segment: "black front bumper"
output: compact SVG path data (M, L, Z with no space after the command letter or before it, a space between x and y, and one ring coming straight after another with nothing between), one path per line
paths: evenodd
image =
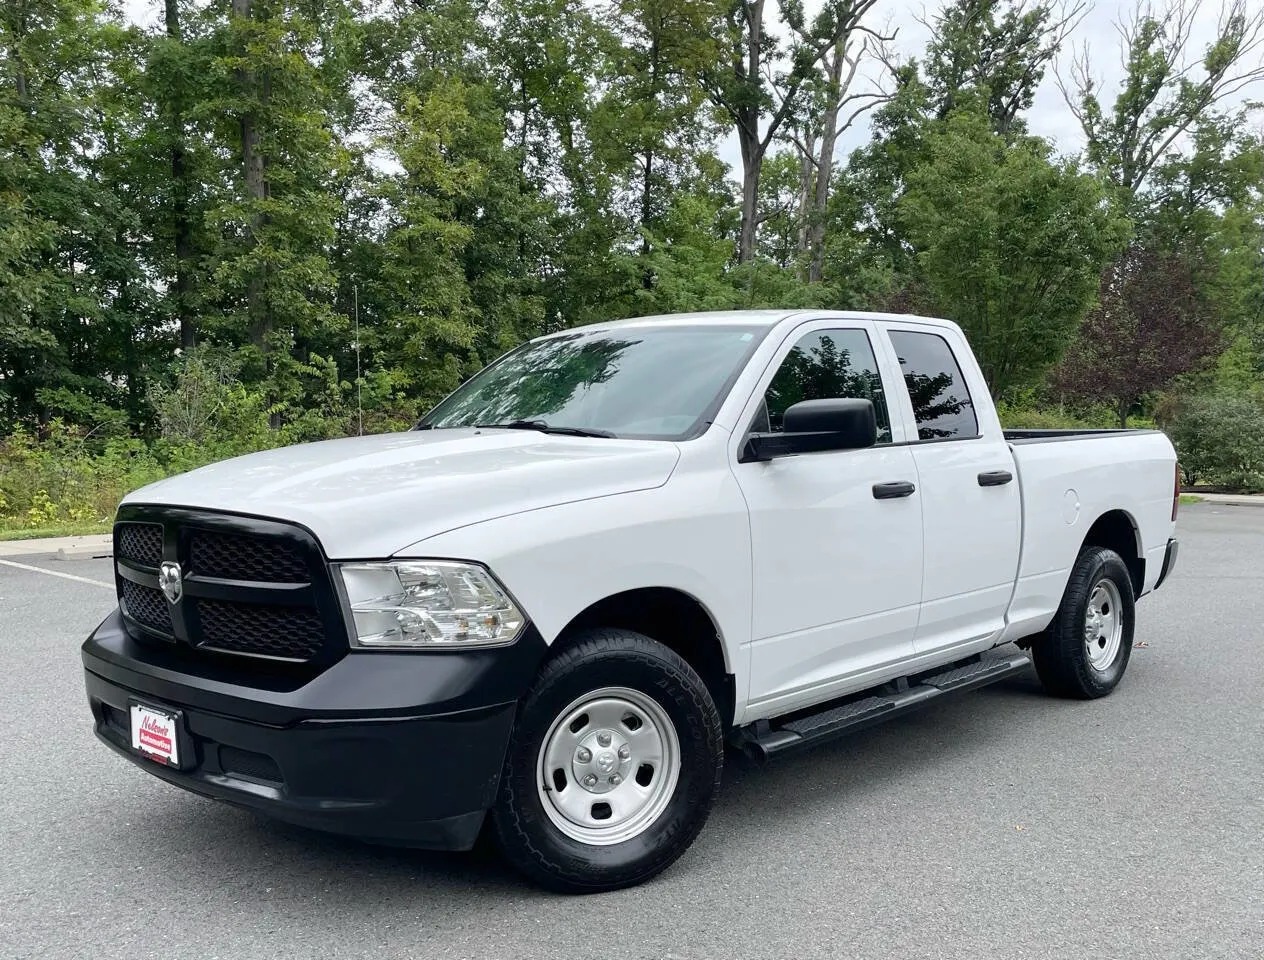
M86 685L97 737L150 773L183 788L305 826L380 842L440 849L469 849L495 797L517 703L538 670L546 646L530 625L515 645L489 650L403 653L351 652L314 677L252 677L253 664L210 664L204 670L129 636L115 610L82 646ZM129 703L133 700L181 711L181 769L166 767L138 755L130 748Z

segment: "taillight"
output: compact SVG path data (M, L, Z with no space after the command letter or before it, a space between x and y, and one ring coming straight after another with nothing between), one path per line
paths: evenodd
M1172 504L1171 520L1175 522L1177 518L1181 488L1181 470L1178 462L1175 467L1175 471L1174 488Z

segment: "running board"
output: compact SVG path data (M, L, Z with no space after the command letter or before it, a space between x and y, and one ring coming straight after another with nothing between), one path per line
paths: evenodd
M858 697L811 714L795 714L793 719L758 722L737 732L737 743L743 749L762 760L867 727L911 711L946 694L972 690L1022 672L1032 665L1030 658L1022 652L1001 656L976 657L933 674L904 678L882 685Z

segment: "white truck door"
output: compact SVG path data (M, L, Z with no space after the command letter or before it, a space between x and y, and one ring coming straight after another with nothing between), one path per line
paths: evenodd
M921 613L913 645L918 653L974 646L1001 631L1017 573L1021 533L1021 507L1017 472L984 380L964 339L951 328L884 323L889 343L902 372L905 388L895 392L905 415L916 424L917 436L910 443L922 496L923 558Z
M898 422L894 438L885 395L899 383L883 382L873 349L876 326L861 320L810 321L788 334L742 417L749 431L778 430L786 408L802 400L836 397L861 397L874 400L880 437L874 448L786 456L765 462L737 462L746 434L733 437L733 468L749 509L753 558L753 620L749 703L783 711L824 698L841 679L910 656L921 589L922 505L916 490L912 448L892 441L904 439L905 422ZM906 483L913 495L881 486Z

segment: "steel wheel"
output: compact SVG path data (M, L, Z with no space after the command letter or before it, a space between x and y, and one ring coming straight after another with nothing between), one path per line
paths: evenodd
M660 817L672 798L681 770L681 750L676 729L662 706L649 695L627 687L603 687L578 698L559 713L544 738L538 757L536 782L542 807L552 823L566 836L583 843L602 846L620 843L640 835Z
M1098 581L1092 589L1086 608L1084 631L1084 640L1089 663L1096 671L1105 671L1111 666L1118 654L1124 629L1123 616L1123 606L1118 587L1111 579L1105 578Z
M1091 699L1107 695L1117 686L1127 669L1132 651L1135 622L1135 603L1130 570L1118 554L1107 548L1090 545L1082 548L1070 575L1056 614L1044 632L1031 640L1031 650L1036 669L1046 690L1053 695L1081 699Z

